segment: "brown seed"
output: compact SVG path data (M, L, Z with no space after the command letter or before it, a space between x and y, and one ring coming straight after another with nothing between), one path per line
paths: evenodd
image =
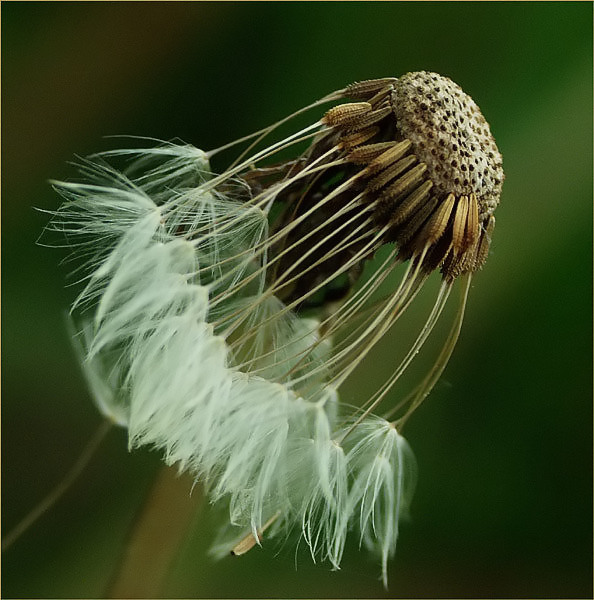
M394 144L370 162L366 170L367 174L373 174L387 167L399 159L408 151L411 146L411 142L408 139ZM416 163L416 156L414 161Z
M452 245L454 254L458 256L459 255L466 250L467 246L465 243L465 233L469 208L469 200L467 196L461 196L458 201L453 224L452 235Z
M422 229L417 237L419 244L417 248L420 252L424 246L430 246L436 243L445 231L449 221L451 213L455 203L455 198L454 194L449 194L445 200L441 202Z
M479 233L479 216L477 199L475 194L470 194L469 199L469 205L467 217L467 223L466 223L464 244L467 248L473 245L478 237Z
M398 234L398 243L407 255L412 253L411 248L406 248L408 244L413 238L438 205L440 199L436 196L434 196L426 203L414 214L410 220L404 223Z
M367 164L382 154L389 149L397 145L397 142L380 142L382 143L370 144L359 147L350 152L347 158L348 161L357 164Z
M402 195L411 191L416 185L420 183L427 169L427 165L424 163L420 163L410 170L404 175L384 190L379 199L388 198L398 199Z
M373 126L366 129L353 133L342 135L337 145L339 149L349 152L353 149L363 144L374 136L379 132L379 127Z
M480 237L475 260L474 259L473 269L476 270L482 267L486 261L488 255L491 239L495 224L495 218L492 214L488 219L487 224Z
M389 224L394 227L398 226L406 220L410 218L413 213L426 201L433 186L434 185L429 179L422 184L399 204L393 200L391 203L396 208L393 208L393 213L390 219Z
M357 99L362 98L369 98L384 88L394 84L398 80L395 78L382 78L380 79L372 79L354 83L346 87L343 93L343 96Z
M392 114L392 110L390 106L386 106L386 107L371 111L360 117L356 122L344 127L350 131L358 131L375 124Z
M356 103L341 104L328 110L321 120L321 122L331 127L346 127L359 121L362 116L370 112L372 108L370 104L366 102L358 102Z
M373 192L379 190L410 167L417 162L417 157L410 155L389 165L375 177L370 180L367 185L367 190ZM377 158L376 160L381 159L383 155ZM367 170L368 170L373 166L370 165Z

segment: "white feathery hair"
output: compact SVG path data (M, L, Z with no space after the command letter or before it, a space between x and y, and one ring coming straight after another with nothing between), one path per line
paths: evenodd
M124 175L104 162L115 151L84 161L82 168L86 183L54 182L55 189L66 199L49 226L65 234L76 256L85 256L85 286L72 307L84 314L76 337L84 372L99 409L110 419L128 428L131 448L149 444L163 450L166 462L207 482L212 501L228 500L231 524L249 528L258 540L265 521L278 514L276 526L268 534L298 525L314 559L327 560L338 569L349 529L358 519L354 516L359 504L361 531L369 545L395 545L397 531L377 530L369 522L369 504L378 504L375 510L393 513L394 507L372 489L367 496L361 489L361 457L369 458L370 449L355 443L356 465L337 440L337 395L325 365L332 352L330 340L320 334L320 320L299 316L274 295L266 295L266 253L262 250L268 234L267 212L209 187L211 176L205 152L186 146L167 145L161 148L117 152L122 155L136 154L140 157ZM375 420L365 419L360 426L372 431L378 427ZM392 461L393 457L380 449L382 460ZM84 316L93 307L92 319ZM159 167L153 161L165 159Z
M377 552L381 557L384 584L387 588L387 561L394 554L398 537L398 520L408 517L410 504L416 485L416 461L408 443L398 432L392 423L376 417L370 417L353 431L354 443L348 454L348 461L353 480L348 499L349 506L347 512L359 515L359 526L361 539L370 550Z
M262 527L271 516L280 515L270 535L297 523L314 559L327 560L338 569L349 528L358 522L366 545L380 551L385 581L387 555L396 546L400 488L388 479L405 468L399 454L380 446L373 457L373 442L387 427L368 417L354 429L368 432L362 442L353 434L351 450L337 442L336 389L328 382L331 341L320 334L320 320L299 316L274 295L266 294L266 240L269 228L266 211L213 189L206 154L198 149L170 144L160 148L112 152L83 161L81 169L88 182L53 182L56 189L66 200L48 226L65 234L75 256L84 257L85 285L72 307L83 314L76 340L87 382L102 413L129 430L130 448L148 444L164 450L165 461L207 482L212 501L228 499L231 524L249 528L258 541ZM117 154L140 157L125 174L110 167L104 159ZM362 464L370 460L369 474Z

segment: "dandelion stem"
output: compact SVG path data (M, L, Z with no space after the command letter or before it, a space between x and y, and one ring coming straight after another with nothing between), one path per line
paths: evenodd
M141 512L133 526L121 560L110 585L107 597L114 598L144 598L159 597L162 592L171 568L187 533L190 529L190 523L202 501L202 494L190 494L194 479L187 475L178 476L174 469L167 467L160 471Z
M112 427L112 423L105 419L96 430L83 449L77 460L61 481L51 490L49 494L30 511L2 540L1 550L3 552L9 548L46 512L60 499L88 464L101 442Z

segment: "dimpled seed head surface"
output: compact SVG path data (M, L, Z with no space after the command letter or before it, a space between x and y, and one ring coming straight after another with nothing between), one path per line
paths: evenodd
M428 173L438 191L445 194L452 192L457 195L476 194L481 216L491 214L498 204L504 177L501 155L491 134L489 126L475 102L456 84L448 78L435 73L422 71L405 74L395 82L392 102L398 128L401 135L411 140L416 156L428 165Z

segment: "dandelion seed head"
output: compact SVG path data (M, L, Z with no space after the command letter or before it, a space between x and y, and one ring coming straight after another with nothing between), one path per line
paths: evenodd
M380 556L383 582L387 585L387 562L394 553L401 521L408 513L416 481L416 462L401 429L430 391L446 366L459 334L472 273L482 267L487 258L503 176L500 155L478 106L449 78L422 72L352 84L309 106L313 110L326 102L340 103L302 129L279 140L275 130L291 116L251 136L207 153L188 145L164 143L161 147L111 151L82 162L83 183L55 183L65 201L48 228L64 234L75 256L82 257L83 289L72 307L84 372L100 411L128 428L129 448L147 445L161 449L166 462L204 482L213 502L226 502L233 543L239 555L267 539L299 531L314 561L325 560L338 570L349 532L358 528L360 543ZM439 269L442 281L427 319L388 379L353 407L340 400L340 389L383 336L401 319L430 276ZM458 280L461 293L452 328L427 376L404 398L390 404L390 391L415 359L440 318ZM209 158L244 143L221 173L211 173ZM364 277L364 265L390 242L388 256ZM277 162L276 153L294 149L293 159ZM119 170L109 162L125 159L126 167ZM306 140L306 150L295 150Z
M501 157L486 121L474 101L447 77L425 71L405 74L400 78L365 81L347 86L341 95L358 101L333 107L323 118L335 133L328 140L344 149L348 161L357 165L364 188L363 201L373 215L375 230L383 232L383 240L398 244L400 258L405 261L423 253L423 269L429 273L439 268L445 280L453 280L466 273L478 271L485 263L495 222L493 213L499 202L504 177Z
M402 75L396 82L391 100L398 129L404 138L412 140L415 155L428 165L428 174L436 189L445 194L452 192L457 195L476 194L481 214L492 213L499 202L504 177L501 157L487 122L475 102L456 84L449 78L434 73L422 71Z

